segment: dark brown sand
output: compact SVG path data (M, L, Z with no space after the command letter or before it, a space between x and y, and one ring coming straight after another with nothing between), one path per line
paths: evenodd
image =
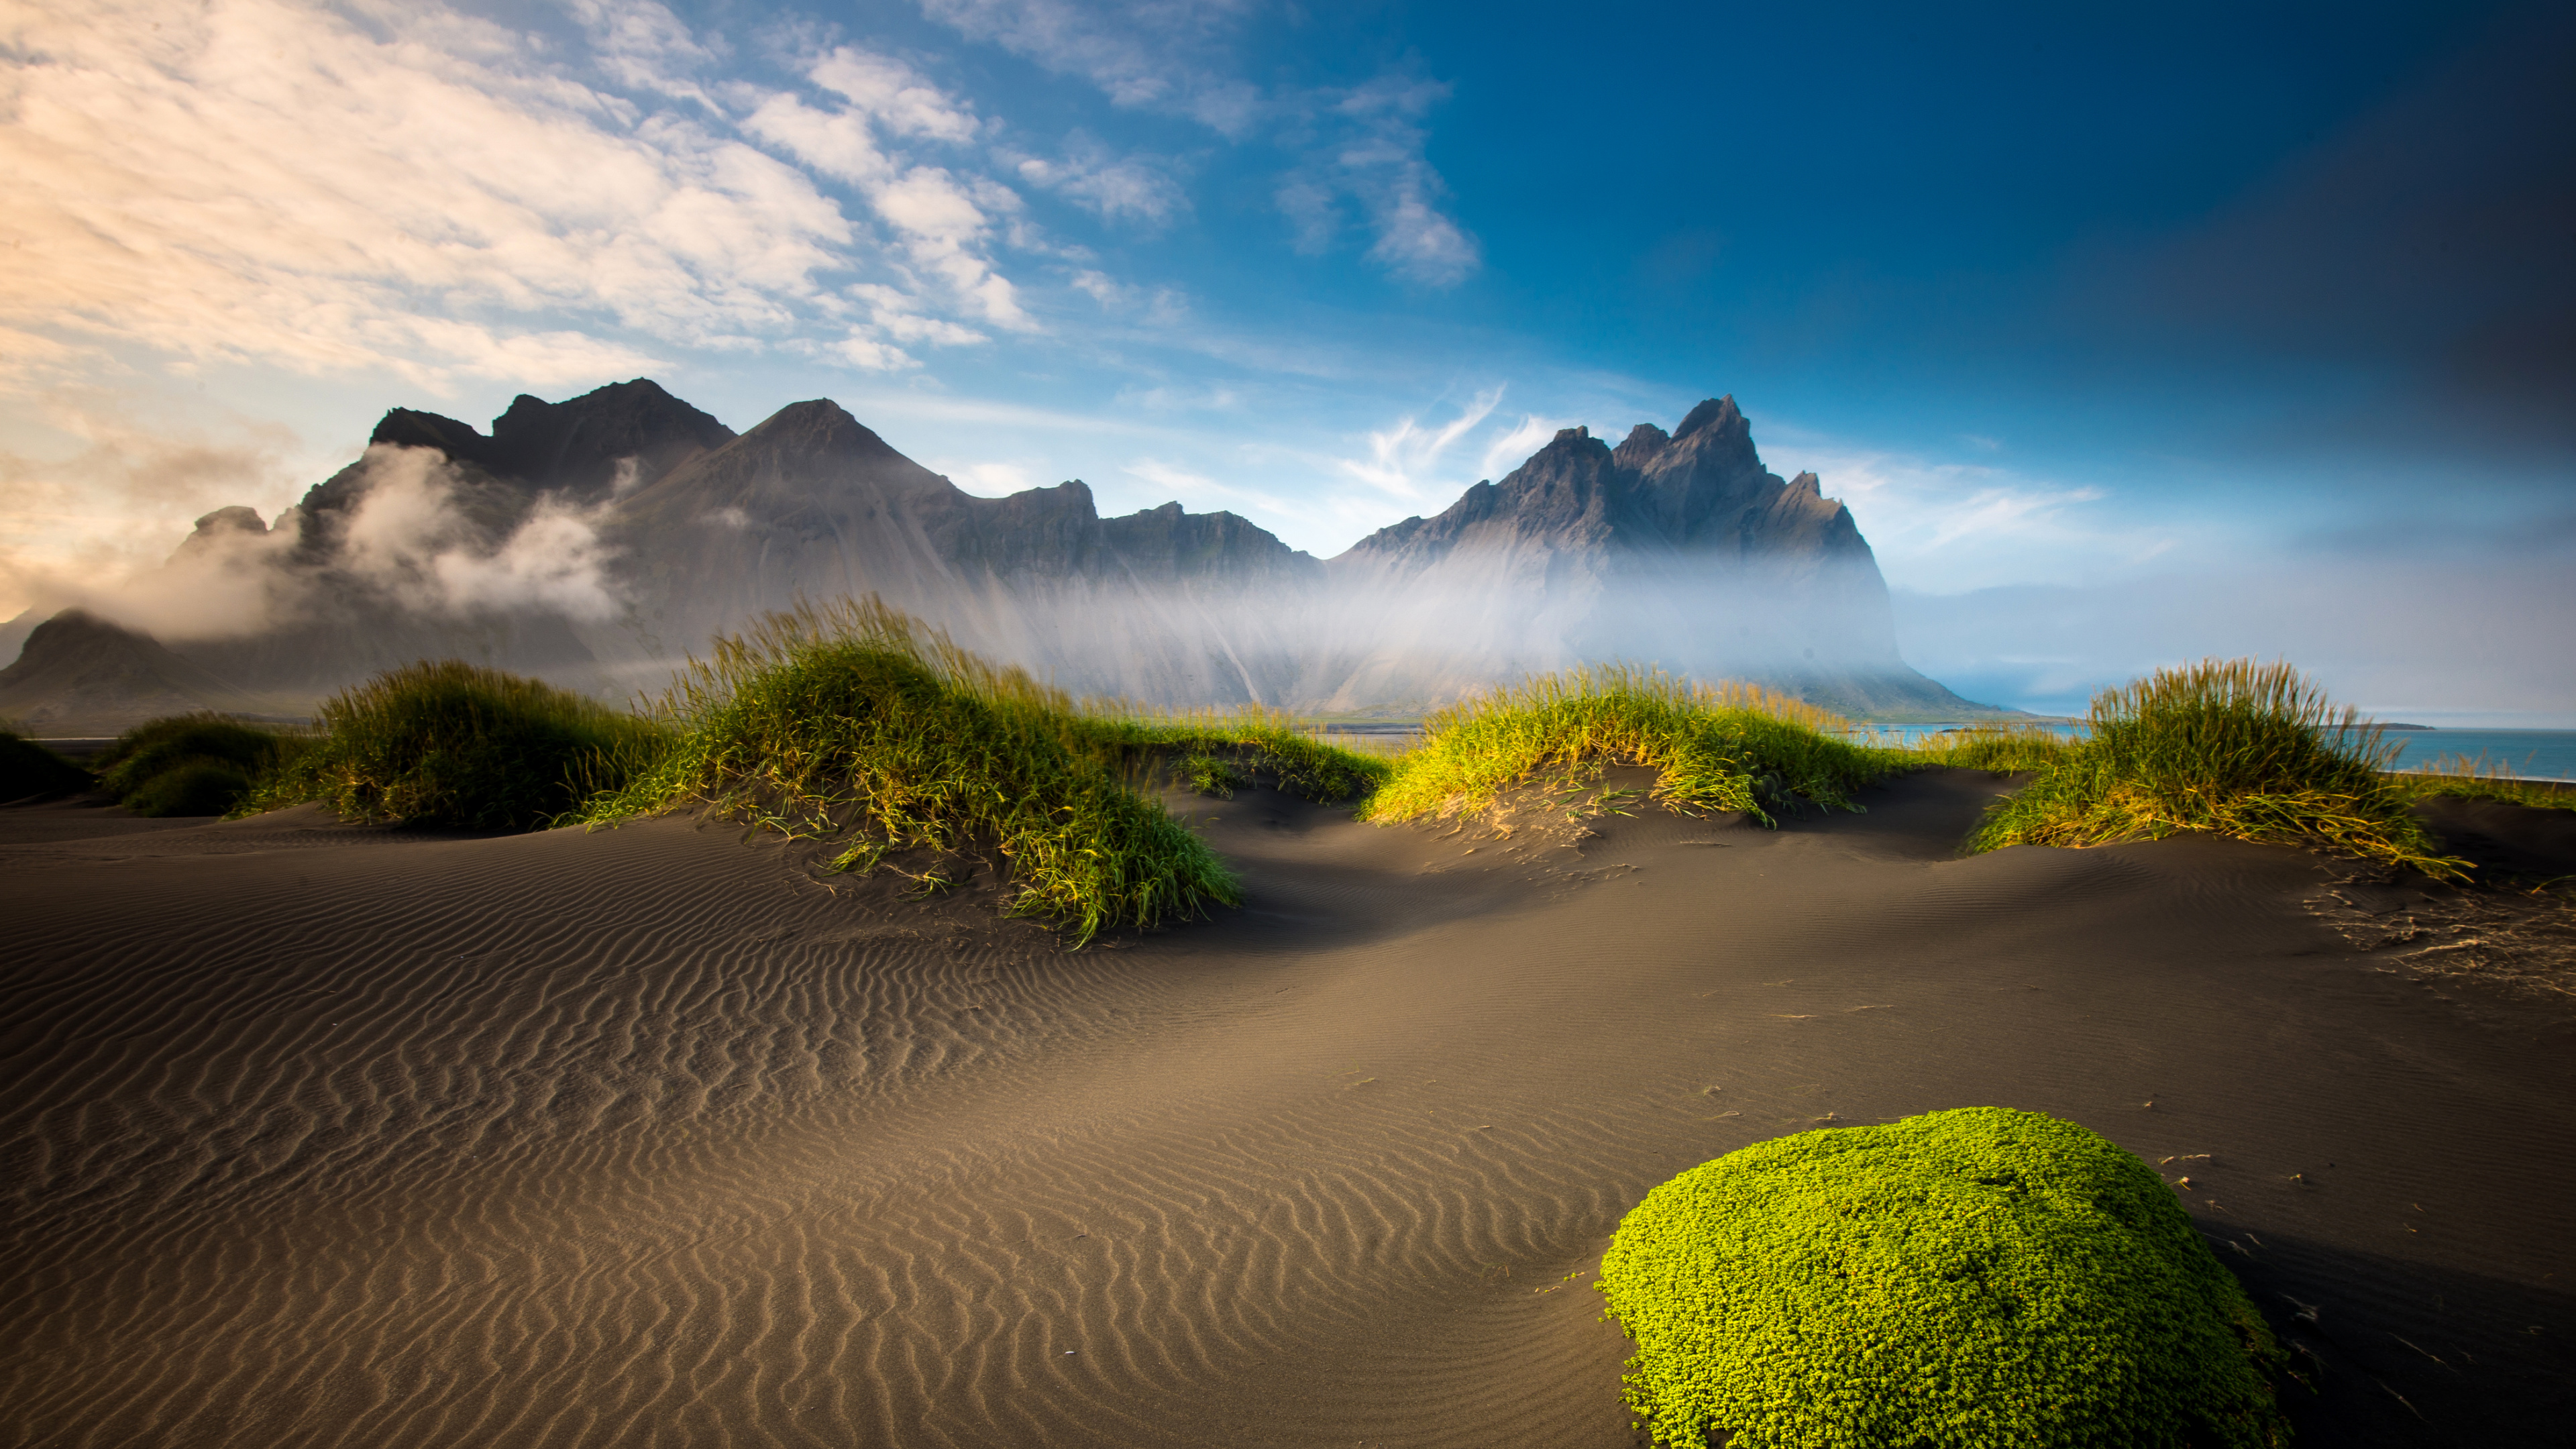
M1799 818L1779 833L1647 812L1567 848L1378 828L1262 793L1190 806L1251 887L1248 910L1071 954L973 888L920 904L879 880L832 894L781 848L680 820L591 834L445 839L336 826L303 811L232 824L137 822L65 805L0 812L0 1001L0 1440L29 1445L1630 1446L1616 1391L1625 1342L1600 1316L1590 1273L1623 1211L1680 1168L1781 1132L1992 1102L2079 1120L2157 1164L2319 1382L2286 1395L2305 1445L2564 1442L2576 1325L2576 1038L2563 1003L2416 977L2354 946L2308 908L2331 874L2316 856L2215 840L1952 858L1994 779L1936 772L1868 793L1868 815Z

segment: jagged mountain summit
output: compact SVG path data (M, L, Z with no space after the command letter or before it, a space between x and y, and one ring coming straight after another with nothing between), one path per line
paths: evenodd
M962 644L1026 665L1077 691L1174 705L1249 702L1345 712L1409 713L1479 686L1585 659L1625 658L1702 676L1754 677L1845 709L1920 717L1981 712L1905 666L1896 652L1886 590L1857 526L1809 473L1784 481L1764 468L1732 397L1701 403L1670 433L1641 424L1616 449L1571 428L1501 481L1478 483L1439 516L1404 520L1321 562L1233 513L1191 514L1176 503L1108 519L1080 480L994 499L969 494L904 456L832 401L796 402L741 435L642 378L554 404L521 395L487 432L438 414L395 408L377 426L364 453L268 526L244 507L209 513L137 597L90 604L140 639L246 700L307 699L414 658L454 655L549 677L612 697L655 685L714 635L795 600L871 592L949 628Z

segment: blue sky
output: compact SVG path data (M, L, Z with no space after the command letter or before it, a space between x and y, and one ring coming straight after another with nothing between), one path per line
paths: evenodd
M2151 666L2210 653L2287 655L2365 706L2442 721L2576 725L2576 259L2576 19L2546 5L2171 7L2071 19L2062 7L1109 4L966 0L874 5L101 3L0 19L0 156L18 189L0 236L0 612L155 559L199 511L238 501L272 512L353 453L378 412L400 403L486 421L522 390L553 398L647 374L741 429L792 399L833 396L907 452L981 493L1086 478L1108 508L1233 508L1320 555L1508 469L1558 426L1672 422L1699 397L1733 392L1777 472L1813 468L1851 506L1889 574L1910 659L1970 696L2054 710Z

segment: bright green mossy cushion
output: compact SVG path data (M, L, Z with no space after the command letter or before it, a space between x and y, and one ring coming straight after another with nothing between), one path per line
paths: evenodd
M2087 1129L2040 1113L1965 1107L1878 1126L1812 1131L1758 1144L1694 1168L1657 1188L1623 1221L1601 1267L1599 1289L1640 1350L1630 1362L1628 1398L1664 1443L1699 1445L1728 1430L1733 1449L1827 1446L2264 1446L2287 1439L2267 1381L2279 1348L2241 1288L2207 1248L2169 1187L2140 1160Z

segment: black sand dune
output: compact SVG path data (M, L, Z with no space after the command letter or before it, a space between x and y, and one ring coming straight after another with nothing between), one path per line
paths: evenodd
M786 850L677 820L594 834L442 839L336 826L301 811L240 823L87 829L67 806L0 813L0 1162L0 1440L23 1445L1632 1445L1616 1384L1625 1348L1588 1275L1623 1211L1680 1168L1777 1133L1982 1102L2043 1109L2096 1127L2163 1169L2278 1327L2310 1351L2320 1392L2287 1396L2304 1445L2557 1443L2569 1421L2576 1245L2576 1030L2545 1000L2418 981L2354 947L2306 906L2328 880L2317 857L2215 840L1951 858L1995 780L1937 772L1868 793L1868 815L1801 818L1777 833L1648 812L1566 847L1377 828L1263 793L1189 806L1249 882L1249 910L1068 955L972 887L924 904L879 881L828 892Z

